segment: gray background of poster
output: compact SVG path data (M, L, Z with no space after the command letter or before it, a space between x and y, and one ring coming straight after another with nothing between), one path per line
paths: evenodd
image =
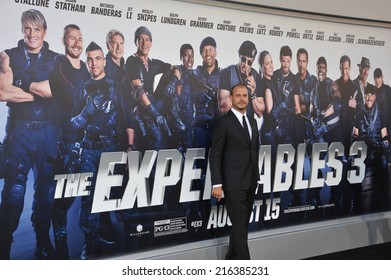
M293 1L289 0L226 0L222 2L233 2L244 3L263 6L267 7L278 8L295 11L299 11L317 13L327 15L365 19L391 22L391 16L389 11L391 10L391 2L388 0L375 0L371 1L365 0L346 0L342 1L338 0L330 0L326 1L322 0L297 0Z

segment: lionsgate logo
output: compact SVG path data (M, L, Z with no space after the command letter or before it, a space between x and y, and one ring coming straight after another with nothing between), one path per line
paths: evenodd
M144 230L143 225L139 224L136 227L136 232L134 233L130 233L129 236L136 236L138 237L144 235L149 234L149 231L142 231Z

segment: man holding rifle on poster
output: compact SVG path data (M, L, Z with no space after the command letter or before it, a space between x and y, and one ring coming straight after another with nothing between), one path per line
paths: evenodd
M389 177L388 164L391 156L390 151L388 126L387 121L387 117L384 116L384 111L380 111L380 105L376 102L377 98L376 88L372 84L367 84L364 91L364 111L361 111L356 117L352 137L352 141L364 140L368 147L368 155L365 162L367 167L374 168L375 175L373 176L375 185L380 189L381 193L385 198L380 198L379 204L372 203L369 208L376 211L386 209L385 207L388 203L388 196L386 190L388 191L390 182Z
M126 69L129 76L129 80L132 87L131 98L134 105L134 118L139 128L137 132L136 145L140 147L140 151L150 149L158 150L166 148L167 137L171 137L172 133L167 121L167 116L162 115L162 107L157 101L158 97L154 90L154 79L156 75L171 71L173 72L162 94L168 98L163 98L165 102L170 102L169 98L174 98L176 94L176 87L177 83L180 78L180 73L178 69L173 67L169 64L157 59L153 59L149 58L149 53L152 46L152 34L147 27L143 26L136 29L134 40L137 49L136 53L130 56L126 61ZM178 110L177 106L175 109Z
M123 93L121 86L109 78L105 73L105 67L106 61L101 47L94 42L91 42L86 49L87 64L91 77L82 87L78 89L75 102L76 106L75 110L80 113L72 118L71 121L73 128L83 130L84 134L81 144L82 148L81 161L81 172L85 173L88 172L92 173L91 184L88 189L91 193L87 196L83 196L81 200L80 219L80 226L85 237L85 242L81 256L81 259L88 259L92 258L98 254L104 254L115 249L115 241L103 239L102 234L105 224L102 224L101 213L91 213L92 207L98 168L99 166L101 154L105 152L115 152L121 150L121 142L120 135L127 135L128 144L133 140L129 131L131 129L128 117L130 110L129 96ZM122 150L126 150L123 146Z

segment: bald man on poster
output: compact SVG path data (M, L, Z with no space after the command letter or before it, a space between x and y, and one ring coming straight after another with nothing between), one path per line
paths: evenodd
M224 259L250 259L248 244L248 225L252 210L257 182L259 177L258 162L259 142L257 125L253 116L246 115L246 108L249 102L248 90L244 84L238 84L231 89L230 96L232 107L227 113L215 122L212 137L212 144L210 156L211 175L213 187L212 194L219 202L221 198L224 190L224 198L230 220L232 224L230 235L229 249Z

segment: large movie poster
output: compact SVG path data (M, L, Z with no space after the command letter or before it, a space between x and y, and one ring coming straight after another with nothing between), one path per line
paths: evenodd
M250 223L250 232L390 210L389 141L391 90L386 84L391 72L389 62L391 32L386 28L321 21L223 8L177 1L157 1L15 0L1 2L1 60L0 87L1 92L0 123L4 149L4 165L0 214L0 257L15 259L96 259L224 236L228 235L230 224L223 200L218 202L212 198L208 156L214 120L230 110L229 91L237 83L246 83L251 100L247 112L257 119L260 137L259 182ZM21 21L22 14L29 10L25 18Z

